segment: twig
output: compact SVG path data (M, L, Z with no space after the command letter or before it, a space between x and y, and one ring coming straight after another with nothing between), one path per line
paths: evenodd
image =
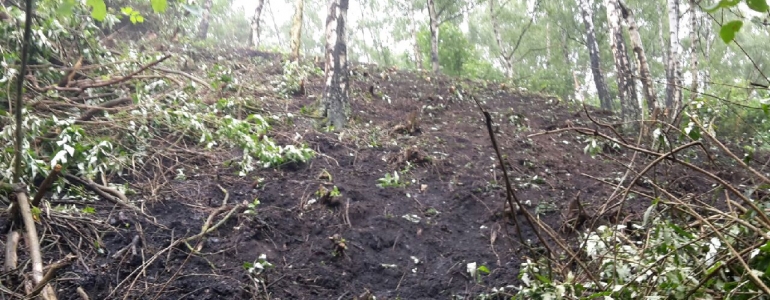
M90 180L85 179L69 174L64 174L65 178L68 180L73 181L87 188L97 194L101 197L113 203L125 208L132 210L146 218L154 224L159 226L164 227L156 222L155 218L147 214L141 210L137 207L127 202L122 201L111 195L102 189L100 185L97 184Z
M45 275L40 282L36 284L32 291L28 294L27 298L30 299L35 297L39 293L46 287L47 287L47 283L51 281L56 273L56 271L70 264L77 256L72 254L68 254L62 259L53 264L48 266L48 270Z
M80 296L81 300L90 300L89 296L88 295L84 290L83 288L79 286L76 290L77 294Z
M759 172L747 164L741 159L739 158L722 143L720 141L710 134L708 130L695 118L691 116L690 119L701 128L701 132L707 136L723 151L736 161L739 165L748 170L763 181L768 184L770 184L770 179Z

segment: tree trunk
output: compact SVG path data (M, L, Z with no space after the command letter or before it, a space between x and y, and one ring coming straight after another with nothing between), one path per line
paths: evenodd
M419 46L417 32L417 24L416 20L414 16L414 3L409 11L410 27L411 34L413 41L413 45L414 59L418 70L422 70L423 66L423 60L421 51Z
M618 0L605 0L607 16L610 32L610 42L616 69L616 79L618 87L618 96L620 100L622 114L624 122L629 122L638 119L640 115L638 100L630 62L621 25L620 6Z
M690 32L689 32L691 43L691 58L691 73L692 81L690 95L690 101L695 101L698 95L699 76L698 63L698 55L697 48L699 41L696 34L697 26L697 5L695 0L690 0Z
M260 43L260 29L261 15L265 0L259 0L253 17L251 20L251 36L252 44L254 48L258 48Z
M209 26L210 11L213 3L213 0L206 0L204 3L201 22L199 24L198 39L202 40L206 39Z
M349 113L349 86L347 52L345 32L348 4L349 0L329 0L328 9L328 14L326 24L326 55L325 76L326 80L322 102L323 114L327 119L327 125L333 126L335 130L342 129L346 125Z
M681 77L678 33L679 27L679 0L667 0L669 24L669 46L666 67L667 82L666 93L666 109L668 113L669 120L676 115L681 106Z
M295 9L295 13L292 20L291 35L291 59L294 61L299 61L300 55L301 44L302 22L303 16L304 0L296 0Z
M550 66L551 54L551 47L550 28L550 22L546 22L546 66Z
M589 52L591 69L602 109L608 110L612 110L612 100L609 94L608 89L601 71L600 62L599 50L595 35L593 21L593 13L588 1L586 0L580 0L579 3L581 13L586 30L586 45Z
M437 75L439 72L439 63L438 42L438 38L439 32L437 16L435 9L435 5L434 0L427 0L428 11L429 11L430 22L431 46L431 60L433 72Z
M489 10L493 31L497 44L500 49L500 60L503 64L504 72L506 78L510 79L513 75L513 68L511 58L513 57L508 52L502 41L499 26L494 9L494 0L490 0L489 5Z
M650 70L648 62L636 21L632 11L626 6L623 0L619 1L619 3L622 15L626 21L633 50L636 55L640 73L640 79L642 83L643 93L647 106L647 113L651 113L657 105L657 101Z

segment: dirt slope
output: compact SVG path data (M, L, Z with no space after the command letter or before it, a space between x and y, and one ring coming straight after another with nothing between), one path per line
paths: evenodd
M589 210L596 209L613 192L613 187L596 179L610 182L622 176L624 169L619 162L628 160L630 153L608 151L606 155L593 158L583 152L587 138L569 132L528 138L529 134L570 126L592 126L576 105L490 83L431 78L424 74L357 66L351 82L353 121L350 129L341 134L317 131L314 119L300 114L304 107L312 105L322 93L322 78L312 77L305 83L306 93L287 100L268 98L262 108L273 113L293 113L293 121L277 124L271 134L279 142L290 143L297 134L319 154L310 164L260 170L242 179L220 166L221 159L235 155L229 151L195 159L198 171L188 170L188 179L174 181L158 192L164 200L147 203L147 209L165 229L138 217L128 217L122 222L143 227L143 257L119 262L107 255L100 261L75 264L66 272L76 278L60 283L62 299L77 299L74 288L81 285L93 299L250 299L285 299L352 299L369 291L379 299L443 299L473 297L492 288L518 284L518 268L530 252L518 244L515 227L501 217L505 195L502 177L480 112L469 96L476 96L493 115L498 138L519 198L532 205L525 208L558 230L569 203L578 196ZM209 214L218 208L225 196L217 185L227 189L230 203L261 201L254 216L238 214L205 238L200 254L190 256L185 245L156 260L136 282L124 282L114 294L114 289L143 262L177 238L196 234ZM105 234L102 241L110 254L132 243L133 229ZM263 272L264 283L254 283L242 265L256 260L262 253L275 267ZM274 67L263 67L261 72L244 71L239 75L255 85L268 85L268 72L280 72ZM404 186L379 188L377 180L397 170ZM486 266L492 272L475 280L465 271L468 263ZM326 204L316 193L321 185L326 189L337 187L341 195ZM626 213L632 215L650 203L641 197L634 200ZM523 240L538 244L531 226L522 224ZM701 190L702 183L685 178L678 182L686 189ZM335 253L337 244L330 237L343 237L346 250ZM606 115L595 113L595 118L610 119Z

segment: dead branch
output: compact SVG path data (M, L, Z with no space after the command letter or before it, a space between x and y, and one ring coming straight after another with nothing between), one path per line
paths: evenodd
M36 284L32 291L28 294L27 298L32 298L38 295L47 285L54 277L57 271L62 268L68 265L78 257L72 254L68 254L64 258L60 260L55 263L48 266L48 270L45 275L40 282Z
M9 272L17 268L18 261L17 250L21 235L17 230L11 230L8 234L6 242L5 260L4 271Z
M188 73L176 70L167 69L167 68L158 67L154 67L153 69L161 71L168 73L180 75L188 78L202 85L208 89L209 90L213 90L213 88L206 82L201 79L194 76Z
M136 75L162 62L171 57L171 55L167 54L159 59L141 67L137 70L125 76L115 78L108 80L97 81L92 79L87 79L70 82L68 86L76 86L74 87L59 87L57 84L44 87L40 87L35 84L32 85L32 89L40 93L44 93L53 90L59 91L82 92L87 89L103 87L121 83L131 79Z
M157 223L154 217L147 214L143 211L137 207L127 202L122 201L120 197L115 197L111 195L107 192L99 185L90 180L81 178L70 174L64 174L65 178L70 181L72 181L83 186L92 191L101 197L111 202L124 208L129 209L143 216L153 223L159 226L164 227Z
M38 188L36 193L31 203L31 205L35 207L39 207L41 201L44 194L48 192L53 183L58 177L60 174L62 167L60 164L56 164L53 169L41 184Z
M32 280L35 285L44 285L39 289L43 290L42 295L43 299L50 300L58 299L52 287L48 286L43 280L44 278L42 256L40 248L40 244L32 214L30 205L25 191L17 191L16 194L19 210L26 232L25 239L29 250L29 254L32 265Z

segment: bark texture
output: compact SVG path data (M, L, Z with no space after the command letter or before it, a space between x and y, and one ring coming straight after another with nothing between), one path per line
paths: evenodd
M698 62L699 64L697 48L699 44L699 40L697 36L697 8L698 6L695 0L689 0L690 8L690 30L689 34L691 43L690 55L690 60L691 74L692 80L690 94L690 101L695 101L698 95L699 75Z
M343 129L346 124L349 114L349 86L346 35L346 23L348 4L349 0L329 0L328 9L328 14L326 24L326 53L325 76L326 80L322 102L323 115L327 118L328 125L333 126L335 130Z
M643 93L647 107L647 113L649 114L654 110L657 105L657 101L655 93L648 61L646 56L638 26L632 11L625 5L624 1L620 0L619 3L622 15L626 22L634 54L635 53L640 74L639 78L642 84Z
M679 0L667 0L668 9L669 29L669 45L666 66L667 85L666 88L666 106L667 116L670 119L677 114L681 106L681 81L680 58L680 45L678 37L679 23Z
M608 21L610 32L610 42L616 70L616 79L618 87L618 96L620 101L623 118L626 122L637 120L640 116L640 112L631 63L629 59L621 24L620 6L618 0L605 0Z
M612 102L600 65L600 60L598 44L596 40L593 22L593 13L588 0L579 0L578 3L580 8L581 14L586 31L586 44L589 53L591 69L598 96L600 100L601 109L612 110Z

